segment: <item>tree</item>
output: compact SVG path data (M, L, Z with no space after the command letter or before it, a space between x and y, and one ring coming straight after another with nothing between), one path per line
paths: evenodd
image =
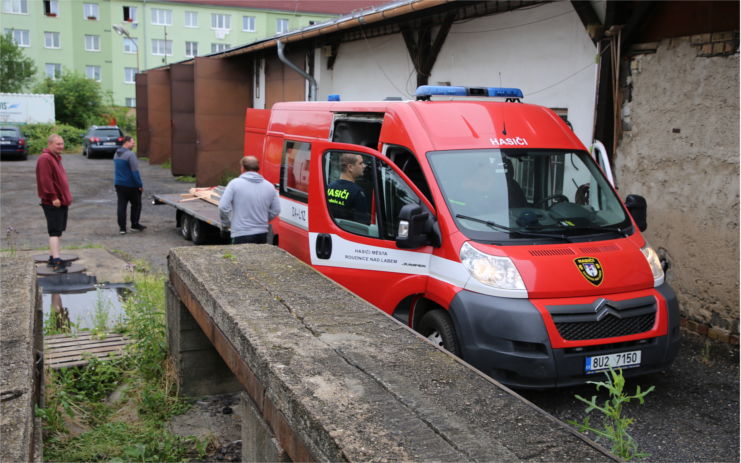
M33 80L36 70L35 66L32 59L24 55L23 51L14 42L9 31L6 35L0 35L0 92L15 93L22 92L26 86L30 84Z
M62 75L58 80L46 79L33 88L38 93L50 93L55 95L55 106L56 118L59 122L80 128L85 128L99 121L103 111L103 93L99 84L79 73L64 71Z

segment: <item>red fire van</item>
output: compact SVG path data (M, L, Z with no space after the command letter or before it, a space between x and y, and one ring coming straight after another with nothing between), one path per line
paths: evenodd
M521 103L518 89L420 86L417 101L277 103L271 110L246 110L245 155L259 156L263 175L279 189L282 212L272 225L277 245L494 378L513 387L542 388L580 384L611 367L623 369L627 377L667 369L677 353L680 338L678 306L673 290L665 282L661 260L639 232L645 228L645 199L631 194L624 205L598 165L565 122L550 109ZM439 101L438 95L479 97Z

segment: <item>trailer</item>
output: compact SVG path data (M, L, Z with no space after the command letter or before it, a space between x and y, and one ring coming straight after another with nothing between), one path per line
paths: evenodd
M168 205L176 208L176 227L180 230L181 236L197 245L228 241L230 236L229 228L222 225L220 218L217 204L210 202L199 197L179 194L153 194L153 205Z

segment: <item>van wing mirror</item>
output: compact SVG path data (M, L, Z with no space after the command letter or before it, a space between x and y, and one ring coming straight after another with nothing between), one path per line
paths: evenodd
M396 241L397 247L404 249L413 249L422 247L428 245L439 246L439 232L436 232L436 228L433 224L434 220L429 213L425 211L419 204L407 204L402 207L399 214L399 224L397 232Z
M647 228L647 204L645 198L639 195L631 194L626 197L625 205L633 218L640 231L645 231Z

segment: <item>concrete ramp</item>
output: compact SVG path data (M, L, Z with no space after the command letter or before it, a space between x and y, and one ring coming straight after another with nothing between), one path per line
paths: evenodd
M170 345L179 373L183 392L193 394L217 393L236 386L244 390L256 419L245 418L242 436L255 442L243 442L243 457L248 460L339 461L617 461L609 452L453 356L431 345L422 337L276 247L263 245L176 248L169 254L168 324ZM277 454L263 453L253 448L273 440ZM263 427L268 436L262 435L255 428Z

